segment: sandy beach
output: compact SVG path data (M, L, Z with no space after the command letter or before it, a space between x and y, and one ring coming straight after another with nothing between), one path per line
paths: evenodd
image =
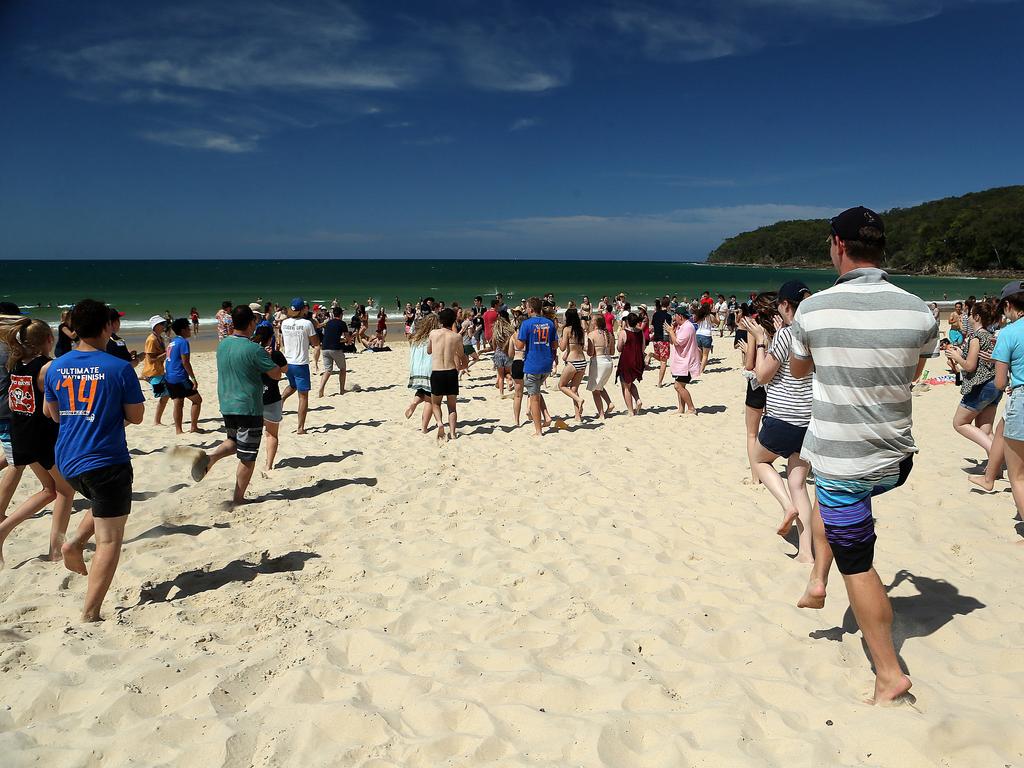
M862 704L874 683L838 574L822 612L796 609L809 568L793 561L794 546L774 534L780 511L767 491L744 485L743 382L731 339L716 340L717 362L691 391L702 415L678 418L672 388L656 389L657 373L648 371L640 387L646 411L632 419L621 409L603 425L590 421L536 440L511 425L511 400L498 399L489 359L474 367L460 397L460 439L442 448L405 418L407 350L350 356L349 394L311 400L308 436L295 436L294 399L287 404L277 470L255 474L249 493L255 503L229 510L235 463L224 460L198 485L166 455L174 445L213 446L220 438L213 352L193 355L204 403L201 436L174 437L171 426L153 427L150 399L145 426L129 428L136 492L120 565L98 626L77 622L86 580L38 558L46 546L49 518L30 520L9 538L0 586L0 764L20 766L493 766L1005 766L1023 766L1024 600L1017 585L1021 554L1008 483L989 496L971 490L965 473L982 457L980 449L954 433L950 424L960 391L939 385L915 398L915 435L921 450L908 485L879 499L876 566L894 601L897 648L914 682L915 703L884 709ZM550 381L548 403L565 418L573 409ZM14 503L35 489L26 477Z

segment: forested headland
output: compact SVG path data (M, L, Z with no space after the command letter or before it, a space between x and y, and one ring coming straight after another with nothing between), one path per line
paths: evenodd
M887 256L885 267L890 271L920 274L992 274L1024 271L1024 185L991 189L938 200L907 208L896 208L882 212L887 235ZM728 238L708 256L708 263L748 264L802 267L830 266L830 258L826 239L830 231L828 220L796 220L780 222Z

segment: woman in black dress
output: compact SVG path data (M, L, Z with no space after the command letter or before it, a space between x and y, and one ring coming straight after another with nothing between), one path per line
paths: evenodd
M48 557L55 562L61 559L61 548L69 522L73 491L58 471L55 462L55 449L59 426L44 413L44 387L54 345L54 337L49 325L40 320L26 317L0 331L0 337L10 348L8 367L10 371L9 403L11 414L10 428L14 462L15 467L30 467L43 487L28 498L9 516L0 523L0 568L3 562L2 546L13 529L51 503L54 504Z

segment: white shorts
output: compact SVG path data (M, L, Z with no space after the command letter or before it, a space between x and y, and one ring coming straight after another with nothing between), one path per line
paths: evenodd
M346 372L346 357L344 351L340 350L322 350L322 357L324 364L324 371L328 373L332 373L336 364L339 373Z

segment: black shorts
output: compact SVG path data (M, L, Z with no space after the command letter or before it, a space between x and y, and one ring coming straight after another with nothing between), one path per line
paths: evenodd
M692 375L686 375L684 376L675 376L673 377L676 382L683 384L690 384L692 380Z
M511 376L513 380L524 380L524 360L513 360L511 368Z
M133 471L132 464L129 462L87 471L77 476L65 478L69 485L78 493L92 502L92 515L97 518L116 518L128 515L131 511L132 497Z
M796 426L775 418L766 416L762 421L761 428L757 438L760 445L778 456L785 458L795 453L800 454L807 427Z
M429 399L431 393L423 389L415 389L415 396L420 398Z
M187 380L183 383L176 383L166 382L167 393L172 400L182 400L190 397L196 393L196 389L190 380Z
M228 439L236 443L236 454L239 460L244 463L252 463L256 461L263 434L264 421L262 416L236 415L223 414Z
M452 396L457 396L459 393L458 371L454 369L449 370L435 371L431 372L431 395L439 397Z
M754 409L763 411L766 405L766 391L764 387L754 389L748 380L745 402L746 406Z

